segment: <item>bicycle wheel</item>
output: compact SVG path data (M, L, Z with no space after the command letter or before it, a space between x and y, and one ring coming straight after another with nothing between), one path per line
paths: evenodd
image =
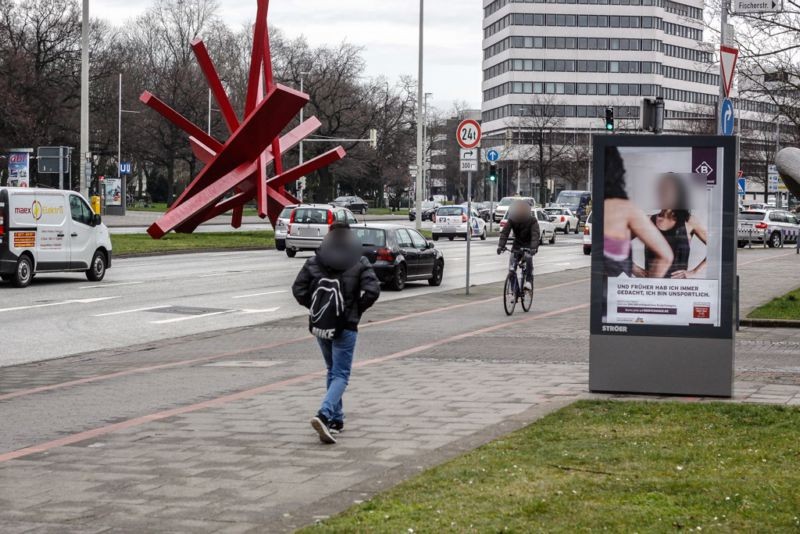
M508 316L512 315L515 309L517 298L517 283L515 273L510 273L506 280L504 287L504 307L505 311Z
M533 298L533 282L530 290L524 289L523 288L522 305L524 312L529 312L532 306Z

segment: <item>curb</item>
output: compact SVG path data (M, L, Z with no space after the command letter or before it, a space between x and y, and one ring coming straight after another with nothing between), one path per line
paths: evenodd
M274 250L274 247L270 248L257 246L259 247L248 247L218 248L195 249L162 251L137 253L113 254L112 259L126 259L148 257L168 256L192 254L210 253L233 252L262 251Z
M765 319L744 319L740 320L740 326L760 328L800 328L800 320Z

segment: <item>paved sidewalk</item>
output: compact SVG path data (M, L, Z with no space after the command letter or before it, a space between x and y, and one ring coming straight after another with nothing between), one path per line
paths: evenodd
M321 364L312 340L306 337L303 318L288 319L269 326L211 333L202 340L180 340L134 348L98 357L91 355L5 369L0 379L0 419L14 426L2 432L28 436L25 442L0 448L0 531L14 532L283 532L339 512L420 471L522 426L578 398L639 398L628 396L593 395L588 392L587 269L538 277L535 312L503 318L498 285L476 287L470 299L454 292L380 304L361 333L357 364L346 399L347 429L336 446L322 446L307 425L323 394ZM736 401L800 405L800 340L790 331L744 329L738 342ZM44 425L22 428L27 422L49 417ZM55 386L52 390L32 393L29 388ZM683 402L705 402L709 399L679 398ZM743 276L756 276L758 272L744 269Z

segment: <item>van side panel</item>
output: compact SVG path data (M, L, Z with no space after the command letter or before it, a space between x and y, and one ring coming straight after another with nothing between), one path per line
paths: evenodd
M69 209L66 200L66 195L60 191L47 192L39 190L36 194L35 204L33 208L33 216L38 227L36 247L37 257L36 271L61 271L70 269L70 237L68 225Z

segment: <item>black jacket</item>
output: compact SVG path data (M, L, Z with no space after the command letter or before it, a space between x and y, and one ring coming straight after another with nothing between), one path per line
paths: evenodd
M515 222L509 218L507 223L501 232L499 242L499 247L502 248L506 247L511 232L513 229L514 237L512 250L518 250L524 248L529 248L534 253L538 250L540 239L540 227L536 216L533 215L526 221Z
M351 240L349 244L335 243L327 237L314 257L308 259L296 279L292 287L293 294L298 303L307 308L311 305L311 299L316 281L334 275L340 278L342 285L342 292L345 300L346 330L357 331L362 314L378 300L380 293L379 281L369 261L362 256L361 245Z

